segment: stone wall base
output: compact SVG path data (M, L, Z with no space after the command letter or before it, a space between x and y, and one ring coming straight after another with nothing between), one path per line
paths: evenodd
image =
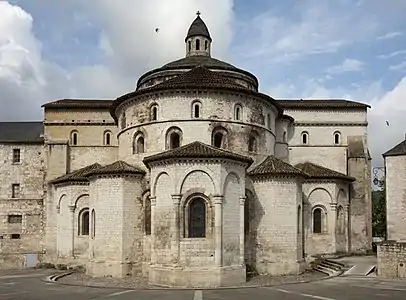
M213 288L223 286L236 286L246 282L246 270L245 266L212 267L166 267L154 265L151 265L149 271L149 284L154 285L171 287L194 288Z
M299 274L305 271L307 267L307 264L305 260L301 260L303 261L281 262L268 262L256 263L255 266L256 269L259 274L264 274L273 276L288 275L294 275Z
M90 260L86 265L86 274L90 276L97 277L111 276L115 278L122 278L134 275L133 274L132 263L128 262L105 260Z

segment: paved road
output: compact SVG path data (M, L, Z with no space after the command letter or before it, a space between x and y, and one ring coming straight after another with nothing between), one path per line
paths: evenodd
M365 299L372 300L379 299L402 300L406 299L406 282L392 281L394 282L380 281L374 278L341 277L313 283L280 286L276 287L201 291L197 290L173 291L169 290L163 291L141 291L64 286L56 284L42 282L41 278L50 273L46 271L31 270L23 272L15 272L8 274L0 274L0 300L49 300L53 299L62 300L112 299L121 300L156 300L160 299L171 300L228 300L263 299L308 300L316 299L321 300L360 300Z

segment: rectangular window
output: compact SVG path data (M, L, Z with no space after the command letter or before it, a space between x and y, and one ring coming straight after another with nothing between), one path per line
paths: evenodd
M20 184L12 184L12 198L19 198L20 196Z
M8 223L13 224L21 224L22 222L22 215L8 215Z
M11 234L11 239L20 239L20 234Z
M13 163L20 163L21 159L21 153L20 149L13 149Z

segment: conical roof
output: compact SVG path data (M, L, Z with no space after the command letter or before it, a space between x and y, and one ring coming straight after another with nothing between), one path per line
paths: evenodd
M188 31L185 41L191 37L198 36L203 36L207 38L211 41L212 41L209 31L206 25L199 15L198 15L191 25Z

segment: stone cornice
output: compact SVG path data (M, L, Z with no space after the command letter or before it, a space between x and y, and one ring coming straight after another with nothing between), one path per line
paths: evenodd
M47 126L96 126L105 125L112 126L116 126L116 123L113 121L106 121L104 122L100 120L79 120L77 121L44 121L44 125Z
M65 181L67 182L63 182L54 184L54 186L59 188L69 186L88 186L89 184L89 182L87 181Z
M295 145L290 145L289 143L288 147L293 148L312 148L323 147L340 148L346 148L349 146L344 144L336 145L330 144L326 145L320 144L322 145L305 145L301 144Z
M304 177L300 175L293 175L273 174L259 174L257 175L249 175L247 176L253 180L253 182L264 181L274 181L274 180L279 182L281 181L293 183L294 182L295 183L299 182L298 179Z
M89 180L92 181L96 179L103 178L135 178L140 180L145 176L142 174L128 174L124 173L120 174L119 173L117 174L96 174L89 176Z
M326 121L321 122L317 121L312 121L314 122L294 122L294 126L297 127L305 127L324 126L331 127L335 126L342 127L350 127L348 126L355 127L366 127L368 126L368 122L348 122L330 121L332 122Z
M246 168L248 167L248 164L240 162L235 161L230 159L222 158L173 158L169 159L165 159L157 161L151 162L149 164L151 168L162 167L163 167L176 164L180 166L185 165L197 164L201 165L214 164L226 164L230 166L234 166Z

